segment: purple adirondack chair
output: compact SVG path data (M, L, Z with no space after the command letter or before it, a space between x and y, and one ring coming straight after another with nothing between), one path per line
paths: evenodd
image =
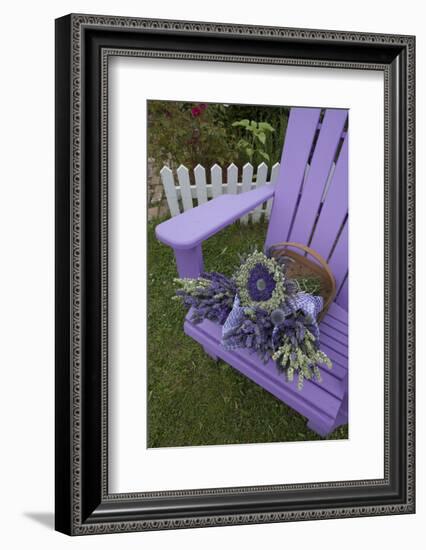
M157 239L173 248L180 277L198 277L203 269L202 242L267 200L274 197L265 245L265 251L270 245L284 241L297 242L308 245L326 258L336 279L337 294L334 302L321 322L321 349L331 358L333 370L322 369L322 383L315 380L306 381L302 391L297 390L297 384L287 382L271 360L265 365L257 356L244 349L226 351L221 344L221 326L208 320L196 325L189 321L192 312L187 315L184 325L185 333L201 344L210 356L221 359L248 377L308 419L308 427L323 437L339 426L347 423L348 413L348 225L347 219L348 179L347 110L327 108L321 121L321 110L316 108L291 108L282 156L279 175L275 184L267 185L245 193L236 195L223 195L158 225L156 229Z

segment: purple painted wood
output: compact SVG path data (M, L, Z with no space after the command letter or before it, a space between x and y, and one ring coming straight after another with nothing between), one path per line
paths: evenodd
M320 340L322 345L324 345L335 351L343 357L348 357L348 350L346 345L342 345L338 340L334 338L334 335L330 336L323 331L321 331Z
M328 378L328 376L330 376L339 380L340 380L344 379L347 373L347 369L346 364L341 364L337 361L333 363L333 367L332 369L328 369L328 367L324 366L319 367L322 374L326 373ZM323 347L321 348L324 351ZM343 359L342 362L344 363Z
M349 273L348 276L345 281L336 299L337 303L343 308L348 311L348 283Z
M337 329L326 321L323 320L321 323L321 332L326 335L333 336L338 342L347 347L348 343L348 335L344 334Z
M320 324L321 344L321 348L328 353L333 363L333 369L329 372L334 376L342 380L347 376L347 354L342 355L335 351L329 348L326 349L326 345L323 339L329 337L329 341L335 340L339 343L347 346L348 338L348 329L347 325L333 317L328 312L322 320ZM336 309L341 318L347 318L347 313L338 306L332 304L331 308L336 314Z
M330 317L325 317L321 322L321 329L325 334L329 334L330 329L335 336L336 339L343 344L348 344L348 335L344 333L340 330L341 326L339 322L334 319Z
M174 249L178 273L181 278L195 278L199 276L203 270L203 260L201 243L198 245L189 249Z
M320 115L320 109L298 108L293 108L290 113L282 155L279 174L276 183L277 187L273 202L266 240L265 249L273 244L287 240L289 231L297 203L307 163L317 128Z
M300 413L309 419L312 428L319 433L324 436L337 427L336 421L340 413L347 394L347 376L343 371L342 378L336 378L329 373L323 372L323 383L306 381L302 391L297 390L297 383L288 383L282 373L278 372L276 366L272 360L265 364L255 355L244 349L231 351L227 351L221 344L221 326L206 320L199 324L195 325L190 322L191 310L187 316L184 327L185 332L202 345L208 354L215 358L220 358Z
M320 336L321 348L328 356L332 362L333 365L333 369L335 373L338 377L342 377L342 373L341 369L347 370L347 366L348 358L340 354L332 348L327 345L322 341ZM340 368L334 369L336 366Z
M302 194L292 228L288 240L308 245L310 238L320 206L323 194L343 130L347 117L347 110L328 109L325 113L311 163L310 169L304 185Z
M325 258L328 259L339 231L348 211L348 137L346 136L336 164L336 167L326 196L324 202L310 246Z
M258 205L274 196L275 184L269 184L245 193L234 195L221 195L213 200L187 211L160 224L156 228L156 236L162 242L176 249L192 249L217 232L252 210Z
M347 312L336 304L332 303L329 308L327 314L329 316L335 319L341 323L343 325L347 327L348 324L347 319Z
M348 272L348 222L346 221L330 259L328 263L335 277L338 292Z
M222 195L213 200L199 206L159 224L156 228L156 236L162 242L174 248L178 272L180 277L196 277L203 271L203 260L201 246L202 242L212 235L236 220L274 195L275 184L270 184L239 195Z

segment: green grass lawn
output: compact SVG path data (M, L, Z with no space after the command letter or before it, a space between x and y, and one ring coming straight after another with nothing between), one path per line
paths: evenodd
M322 439L306 427L306 419L222 361L215 362L206 354L200 345L184 334L183 324L186 311L178 301L171 299L174 294L173 278L177 276L176 267L172 250L156 240L154 232L157 222L148 224L148 447L160 447L317 440ZM206 271L214 270L230 275L238 264L238 254L249 250L255 245L262 249L267 226L263 223L243 225L236 223L205 242L203 248ZM334 431L327 439L346 439L348 435L347 425Z

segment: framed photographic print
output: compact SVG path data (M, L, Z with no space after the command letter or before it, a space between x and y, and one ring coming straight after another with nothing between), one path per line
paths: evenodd
M405 36L72 14L56 20L56 530L73 535L410 513L414 511L414 154L415 150L414 37Z

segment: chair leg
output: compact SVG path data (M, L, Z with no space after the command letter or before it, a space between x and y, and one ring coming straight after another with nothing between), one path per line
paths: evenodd
M202 249L201 244L191 249L176 249L174 250L179 277L184 278L197 278L203 270L203 262Z
M347 393L342 402L340 409L334 422L330 424L326 424L322 422L319 422L315 419L310 419L307 424L307 425L311 430L316 432L319 436L325 437L339 427L348 423L348 414L347 410L348 406L348 398Z
M329 425L324 423L319 422L316 420L310 419L307 424L307 427L322 437L326 437L332 430L333 432L333 425Z

